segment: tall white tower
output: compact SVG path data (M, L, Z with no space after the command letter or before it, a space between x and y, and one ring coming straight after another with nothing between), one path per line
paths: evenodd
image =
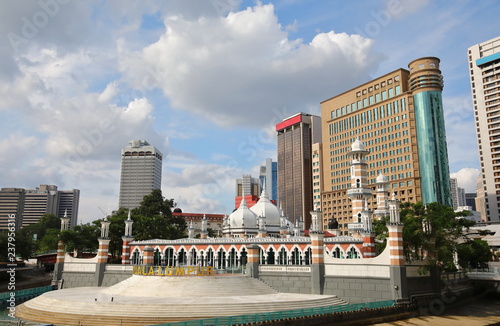
M161 189L162 159L162 153L157 149L144 140L132 140L129 145L122 150L121 177L120 185L119 208L133 209L139 206L145 195L149 195L153 189Z
M351 150L347 155L351 157L351 188L347 190L347 195L350 199L352 203L352 224L348 225L351 232L356 231L363 231L362 215L362 211L365 210L365 202L369 200L372 196L372 192L370 188L366 187L367 183L367 164L365 161L365 156L370 152L365 149L365 145L358 139L352 143Z
M484 42L474 45L468 49L468 56L474 112L476 124L476 131L478 143L484 194L484 201L487 221L500 221L500 195L497 191L500 186L500 178L496 177L500 163L497 150L500 143L500 125L497 120L500 116L500 36Z

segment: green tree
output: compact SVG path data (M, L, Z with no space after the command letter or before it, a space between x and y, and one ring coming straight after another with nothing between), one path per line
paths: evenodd
M33 252L35 247L33 240L26 235L18 231L14 232L6 230L2 230L0 233L0 262L9 262L11 257L9 255L9 250L8 248L14 248L14 251L10 251L14 253L16 257L25 260L31 258ZM9 243L11 243L10 247L9 247Z
M32 239L34 245L32 248L34 252L39 251L51 251L57 249L57 241L53 242L54 236L58 236L61 226L61 220L56 216L52 214L44 214L37 223L29 225L23 228L18 231L20 237L24 237L26 239ZM44 240L47 235L49 237Z
M469 227L474 225L474 222L463 218L462 214L454 212L452 208L438 203L432 203L428 205L424 205L420 202L415 204L407 202L401 204L401 221L404 225L403 232L404 248L404 253L407 261L418 260L425 258L428 260L430 265L438 265L447 270L451 270L455 269L454 260L454 255L457 251L458 243L463 240ZM387 231L384 227L388 221L387 219L380 219L380 221L374 223L374 229L376 233L376 238L383 239Z
M458 263L463 268L481 268L486 262L490 261L492 254L489 246L487 242L483 240L479 239L475 239L470 241L463 243L457 245Z
M161 190L155 188L150 195L146 195L138 208L132 210L132 214L136 217L134 226L135 232L134 238L138 240L155 239L177 239L185 236L186 224L184 218L175 216L172 215L172 209L175 205L173 199L165 199L162 195Z
M94 252L98 247L98 239L100 235L100 229L97 220L92 223L78 225L69 230L64 231L60 233L60 238L65 245L66 251L70 252L75 250L79 253L84 252Z

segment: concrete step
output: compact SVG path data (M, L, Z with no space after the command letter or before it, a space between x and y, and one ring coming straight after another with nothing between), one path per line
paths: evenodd
M75 288L48 292L21 305L15 310L18 317L27 320L64 325L76 325L80 322L86 325L147 325L168 322L204 318L260 313L346 304L335 296L326 296L286 293L280 293L263 282L246 276L211 276L189 277L145 276L135 275L109 288Z

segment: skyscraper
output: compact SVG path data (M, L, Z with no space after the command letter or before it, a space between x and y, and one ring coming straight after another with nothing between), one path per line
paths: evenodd
M16 226L16 230L20 229L22 224L22 219L24 204L24 200L25 194L24 189L20 188L2 188L0 191L0 230L7 230L9 222L15 221Z
M8 214L15 214L17 219L16 222L18 228L37 223L42 215L47 214L52 214L60 218L66 214L70 219L70 227L75 226L77 223L80 191L78 189L68 190L58 190L57 185L41 185L34 189L12 188L2 188L0 191L0 229L5 229Z
M262 187L265 187L271 201L272 200L277 201L278 196L277 175L277 162L273 162L271 158L267 158L265 163L266 164L260 167L260 174L259 178L261 182Z
M450 188L452 200L452 205L455 210L459 207L461 207L466 206L465 191L465 189L458 186L458 183L456 178L450 178Z
M258 200L260 195L261 189L261 183L259 179L251 177L251 175L243 175L242 178L236 179L236 185L235 210L239 207L242 201L242 196L244 196L247 203L248 207L252 207Z
M304 220L305 228L309 229L311 217L310 212L313 208L312 169L312 144L321 142L321 117L309 114L299 113L285 119L280 123L276 125L277 136L278 162L278 201L285 214L290 220L295 221L301 218Z
M482 187L484 191L484 207L485 211L483 217L488 221L500 221L500 154L498 153L500 142L500 36L484 42L474 45L468 49L468 56L470 77L477 138L478 142L482 181ZM477 207L478 211L481 211L482 207ZM477 196L480 197L479 191Z
M396 194L399 200L412 202L423 201L424 203L437 202L451 206L448 162L441 94L443 82L439 67L440 59L432 57L426 57L412 61L409 65L410 70L399 69L329 99L321 103L322 118L323 176L322 210L324 219L336 218L343 234L347 234L347 224L352 222L352 206L346 196L347 189L351 188L351 165L347 154L351 151L351 144L358 138L366 145L367 185L375 193L377 177L381 174L387 178L389 191ZM370 207L373 211L377 206L375 194L369 200Z
M162 153L157 149L144 140L132 140L122 151L121 174L119 202L119 208L133 209L139 206L145 195L149 195L153 189L161 189L162 159Z

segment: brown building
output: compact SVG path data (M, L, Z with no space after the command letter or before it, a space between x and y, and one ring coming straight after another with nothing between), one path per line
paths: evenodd
M369 152L366 156L367 187L371 188L374 194L368 204L372 211L377 208L376 195L376 177L382 173L388 180L389 193L395 193L399 200L413 202L439 202L450 206L451 200L449 189L449 173L441 95L443 85L439 67L439 59L431 57L414 60L409 64L410 70L399 69L322 102L321 107L322 114L323 178L322 208L325 225L330 218L336 218L343 235L347 234L347 224L352 222L352 205L345 192L351 187L351 172L350 157L346 154L351 151L351 144L358 138L363 142Z
M310 212L313 208L312 168L312 144L321 142L321 117L303 113L299 113L291 117L276 125L277 138L278 188L278 202L284 213L293 223L300 219L304 221L306 229L309 229L311 219Z

